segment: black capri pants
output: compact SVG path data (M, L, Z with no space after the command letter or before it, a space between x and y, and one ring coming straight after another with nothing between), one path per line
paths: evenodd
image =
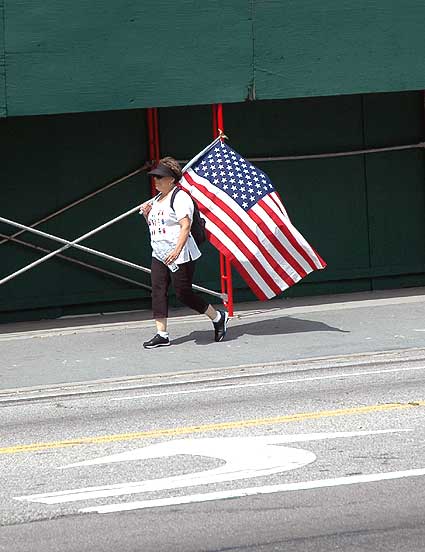
M179 269L173 273L164 263L152 256L151 272L152 288L152 301L153 319L168 318L168 290L171 282L175 290L176 296L180 302L201 314L205 313L209 305L201 296L193 292L192 287L196 261L193 260L179 265Z

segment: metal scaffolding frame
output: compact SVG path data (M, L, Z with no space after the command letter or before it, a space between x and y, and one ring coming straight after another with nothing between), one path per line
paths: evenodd
M90 193L85 195L65 206L32 223L28 228L36 228L41 224L50 220L78 205L81 204L116 185L136 175L146 169L146 164L137 169L104 185ZM92 271L97 272L122 281L133 284L151 291L151 287L138 281L123 276L114 272L99 267L86 262L83 262L68 256L57 254L57 257L68 262L75 264ZM25 247L45 253L49 253L52 251L17 238L28 230L21 229L12 235L0 234L0 245L10 242L14 242Z
M138 281L128 278L116 273L76 259L61 254L57 254L57 257L63 260L76 264L94 271L138 286L149 290L153 289L151 287ZM14 238L10 236L0 233L0 238L4 238L2 243L11 241L20 245L26 246L28 248L44 253L48 253L52 252L52 250L27 242L18 238Z
M391 146L379 148L372 148L342 152L327 153L290 156L284 156L262 157L250 158L247 160L254 162L287 161L307 160L314 159L334 158L343 157L387 152L396 151L400 151L416 149L425 149L425 142L418 142L420 143L397 146Z
M265 162L309 160L320 159L344 157L380 153L418 149L425 149L425 142L418 142L420 143L397 146L392 146L377 148L372 148L340 152L333 152L317 154L295 155L289 156L247 157L246 159L251 162ZM179 162L184 164L188 160L179 160Z
M134 213L140 209L140 204L126 212L81 236L73 241L69 241L54 235L31 228L22 224L0 216L0 222L11 225L25 231L65 244L60 248L51 252L0 280L0 285L5 283L57 255L69 248L74 247L83 251L112 261L147 273L151 273L150 269L123 259L113 256L97 250L80 245L79 243L113 224ZM200 286L193 285L193 289L219 297L223 299L223 294L209 290Z
M0 280L0 285L4 284L12 279L55 256L61 259L78 265L82 267L143 288L149 290L153 289L149 285L88 263L60 254L65 250L72 247L143 272L150 273L150 269L91 248L79 245L79 242L91 236L125 217L139 210L139 205L124 214L78 238L72 242L59 237L36 229L39 225L52 219L74 207L83 203L101 193L126 180L140 173L150 166L150 161L126 175L112 181L107 184L36 221L28 226L0 216L0 222L19 228L18 232L8 235L0 233L0 245L11 242L47 254L39 259ZM23 240L18 238L25 232L31 233L65 244L63 248L53 251ZM148 113L148 117L152 117L155 131L156 148L152 146L152 142L150 140L150 152L152 159L159 156L159 139L157 115L157 110L155 110L155 119ZM227 301L227 295L193 284L193 289L218 297L223 301Z

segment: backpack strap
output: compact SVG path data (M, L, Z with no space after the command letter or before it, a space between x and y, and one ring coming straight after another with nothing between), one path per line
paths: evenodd
M181 188L177 186L173 191L170 200L170 206L173 211L174 211L174 203L175 197L178 192Z
M157 201L161 194L161 192L159 192L159 193L151 198L152 201Z

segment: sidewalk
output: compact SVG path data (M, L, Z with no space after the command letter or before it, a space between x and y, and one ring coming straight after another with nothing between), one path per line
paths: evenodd
M255 302L235 304L235 315L229 325L228 335L222 343L214 343L212 325L206 317L192 314L186 309L176 309L170 313L169 329L172 346L160 349L144 350L141 343L153 336L154 326L148 311L101 315L24 323L0 325L0 390L93 381L111 378L123 378L184 372L195 372L281 362L292 360L418 348L425 347L425 288L410 289L276 300L263 303Z

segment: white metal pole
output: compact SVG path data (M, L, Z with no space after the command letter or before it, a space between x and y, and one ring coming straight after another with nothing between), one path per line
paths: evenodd
M81 250L136 269L149 273L151 273L151 270L126 260L118 258L88 247L79 245L78 242L96 233L110 225L138 210L141 206L138 206L82 236L72 242L56 236L24 225L6 218L0 216L0 222L2 222L41 236L66 244L65 246L48 254L27 266L0 280L0 285L25 272L54 256L71 247L74 247ZM220 298L226 300L225 294L212 291L200 286L194 284L191 286L195 289Z
M214 146L220 142L221 141L221 137L219 136L199 153L193 158L183 167L182 171L183 173L187 170L202 156Z
M65 255L59 254L56 256L63 260L76 264L85 268L111 277L117 279L133 284L151 291L152 287L140 282L101 268ZM4 235L5 234L0 233L0 237L6 241L10 241L37 251L50 254L51 250L46 248L32 244L16 237ZM22 229L22 233L26 231ZM23 226L21 224L17 227Z
M4 278L0 280L0 285L1 285L21 274L42 263L69 248L76 245L80 242L89 237L135 212L140 209L140 205L133 208L108 222L94 229L73 241L69 242L65 240L60 239L60 241L65 243L66 245L46 255L24 267ZM10 220L0 217L0 221L11 224L16 226L19 223L13 223ZM35 233L40 231L27 227L24 229ZM149 269L138 267L138 264L133 266L145 271L150 272ZM50 238L58 240L51 235L49 235ZM22 229L23 225L20 226Z
M60 210L55 211L31 224L30 227L33 228L47 221L88 200L116 185L134 176L142 171L146 168L146 164L138 169L105 185L98 189L59 209ZM9 237L7 237L1 241L0 240L0 245L8 241L9 241L25 232L25 230L22 230Z

